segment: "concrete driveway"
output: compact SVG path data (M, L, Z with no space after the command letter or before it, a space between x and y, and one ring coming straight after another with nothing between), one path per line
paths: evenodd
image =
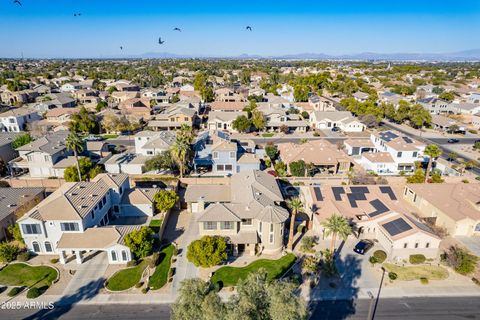
M471 252L477 256L480 256L480 237L476 237L458 236L454 238L456 239L466 246Z
M63 292L63 296L71 296L75 295L85 287L90 286L93 282L99 287L103 284L105 272L109 264L108 261L108 257L106 252L98 252L97 254L93 254L84 258L86 261L79 265L72 265L76 264L75 260L69 262L76 271L72 279L66 287ZM90 288L93 289L99 289L97 288Z

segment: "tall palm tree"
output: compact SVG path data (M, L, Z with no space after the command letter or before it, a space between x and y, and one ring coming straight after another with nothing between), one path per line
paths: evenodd
M185 166L187 161L187 157L191 149L189 144L184 141L183 141L177 137L177 138L173 145L171 146L170 151L173 157L179 168L180 174L180 178L183 178L183 175L185 171Z
M431 144L426 147L424 151L424 154L429 156L429 159L425 175L425 180L424 182L426 183L428 179L430 171L431 171L433 159L437 158L438 157L442 154L442 149L437 146L438 145Z
M333 215L321 223L325 230L325 235L328 236L332 235L331 246L330 250L333 253L335 249L335 244L337 236L338 235L345 241L350 233L352 232L352 228L346 218L342 216L337 214L333 214Z
M82 181L81 173L78 158L78 154L84 151L84 145L82 140L78 134L77 132L73 131L71 132L70 132L65 141L65 145L68 150L73 151L76 161L76 165L78 173L79 181Z
M295 224L296 215L300 212L304 212L304 210L302 202L299 197L296 197L292 199L287 201L287 205L291 210L292 214L291 215L290 227L289 232L289 236L287 245L287 249L292 250L293 248L293 240Z

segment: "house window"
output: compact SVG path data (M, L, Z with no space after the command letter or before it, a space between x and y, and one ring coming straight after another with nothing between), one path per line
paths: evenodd
M225 171L232 171L232 167L233 169L232 165L225 165Z
M274 223L270 224L270 232L273 232L273 224Z
M259 233L262 233L262 222L260 222L259 225Z
M41 234L40 224L22 224L23 233L26 234Z
M127 261L127 252L124 250L122 250L122 259L123 261Z
M44 161L47 162L49 161L49 156L45 155L44 157Z
M217 165L217 171L224 171L225 170L225 166L223 165Z
M113 208L114 212L118 213L119 211L119 207L117 205L113 206Z
M407 248L408 247L408 243L404 243L404 244L403 248Z
M153 155L153 151L147 151L147 155Z
M246 225L251 226L252 224L252 219L242 219L242 225Z
M236 157L236 152L232 151L230 153L230 157L231 159L235 159Z
M47 241L44 243L46 252L50 252L54 251L52 249L51 243Z
M64 231L79 231L79 228L78 223L74 223L70 222L71 223L61 223L61 230Z
M38 253L39 251L40 253L40 247L38 242L34 241L35 242L32 242L33 251Z
M91 219L93 220L95 218L94 211L92 211L91 214Z
M204 222L204 230L216 230L217 228L217 222L213 222L209 221L208 222Z
M101 200L99 203L99 209L100 211L103 207L103 203Z
M218 159L218 152L213 152L213 157L214 159Z
M234 227L233 222L229 221L223 221L225 222L221 222L221 229L224 230L232 230Z
M418 153L419 152L413 152L413 156L414 158L417 157Z
M430 247L430 243L427 242L425 246L425 248L429 248Z
M122 187L120 187L119 190L120 195L121 195L123 191Z
M272 234L274 233L270 234L269 238L269 242L272 243L274 242L274 234Z
M397 158L401 158L402 156L402 152L397 152Z
M112 261L117 261L117 256L115 251L111 251L111 257Z
M15 124L15 119L13 118L9 118L9 122L13 124L14 122Z
M105 206L106 202L106 198L104 195L103 200L104 201L102 201Z
M418 248L419 244L417 243L415 243L415 248Z

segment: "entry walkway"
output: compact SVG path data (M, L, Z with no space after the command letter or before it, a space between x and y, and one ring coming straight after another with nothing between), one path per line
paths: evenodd
M62 294L65 296L72 296L78 293L81 289L87 285L92 283L96 283L100 287L104 280L104 275L109 264L108 261L108 257L106 252L98 252L97 254L93 254L89 257L85 257L85 260L83 264L77 265L75 267L76 271L72 279L66 287ZM97 288L91 288L94 289L99 289Z

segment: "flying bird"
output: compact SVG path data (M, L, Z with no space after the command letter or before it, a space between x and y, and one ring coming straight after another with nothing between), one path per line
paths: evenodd
M173 31L177 31L181 32L181 29L177 27L176 26L173 30Z
M81 16L81 13L74 13L74 15L75 17L80 16Z
M162 41L161 37L160 36L158 42L160 45L164 43L166 41Z
M17 5L22 6L22 3L18 0L14 0L13 3L15 4L19 4Z
M247 30L252 31L252 30L251 26L247 26L246 29Z
M123 50L123 46L120 46L120 50Z

